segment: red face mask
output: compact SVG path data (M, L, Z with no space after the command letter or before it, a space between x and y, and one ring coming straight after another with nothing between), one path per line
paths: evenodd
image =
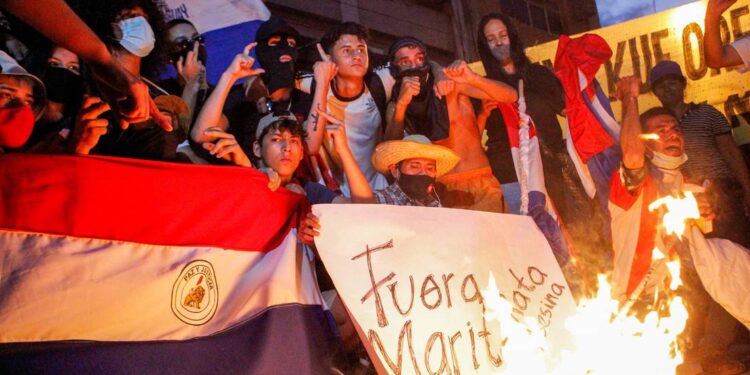
M31 135L35 120L35 118L30 106L25 105L20 107L0 108L0 147L13 149L23 146Z

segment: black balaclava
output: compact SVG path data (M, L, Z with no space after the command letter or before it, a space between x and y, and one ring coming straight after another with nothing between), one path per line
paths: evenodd
M257 59L261 66L265 71L261 77L270 95L279 89L294 87L295 65L298 55L296 47L290 46L287 41L288 36L296 39L300 38L298 32L279 17L272 16L269 20L263 23L259 28L256 34L256 40L258 43L255 49ZM269 46L267 41L271 38L279 35L280 39L278 44L274 46ZM289 55L293 61L283 63L278 60L282 55Z
M258 60L265 71L261 77L268 90L269 94L283 88L294 88L295 62L298 56L296 48L289 45L286 38L290 35L276 34L282 38L276 46L269 46L266 41L259 42L255 49ZM279 58L284 55L289 55L293 60L289 62L280 62Z

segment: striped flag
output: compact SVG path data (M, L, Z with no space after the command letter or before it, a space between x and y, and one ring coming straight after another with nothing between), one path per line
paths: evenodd
M601 67L612 56L612 51L604 39L595 34L586 34L580 37L572 39L564 35L560 36L555 61L555 72L562 84L566 95L567 139L569 152L588 195L593 198L596 194L603 212L608 218L608 203L610 178L618 167L622 157L619 145L620 124L615 120L610 103L595 76Z
M209 83L216 84L224 71L231 63L235 55L241 52L246 45L255 40L256 31L264 21L270 17L270 12L261 0L214 0L210 1L198 0L164 0L164 7L163 12L168 20L177 19L185 19L194 24L205 40L206 51L208 55L207 70L207 79ZM167 74L172 76L176 73L170 64Z
M182 374L229 373L275 374L329 373L332 349L337 342L323 308L310 259L298 249L295 229L297 214L306 204L302 196L287 191L269 192L266 176L247 168L188 165L116 158L7 154L0 158L0 373L178 373Z
M498 107L501 111L508 134L510 146L516 172L521 189L521 213L531 216L548 241L560 265L565 265L568 261L570 256L569 247L563 233L562 226L555 208L547 193L545 185L541 155L534 122L526 113L526 106L523 91L523 83L522 79L519 83L519 99L517 103L499 103Z

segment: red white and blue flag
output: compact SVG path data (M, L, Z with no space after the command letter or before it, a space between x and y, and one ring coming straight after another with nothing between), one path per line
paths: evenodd
M163 12L168 20L177 19L185 19L194 24L204 39L209 62L207 64L207 79L209 83L216 84L224 70L230 65L235 55L241 52L246 45L255 40L255 34L262 23L270 17L270 12L265 5L262 0L164 0L164 7ZM177 74L171 66L166 67L171 71L165 75L172 75Z
M513 104L505 103L497 104L505 122L515 168L521 190L521 213L531 216L548 241L558 262L562 266L568 262L570 255L569 246L563 232L562 225L553 203L547 194L544 177L540 148L533 120L526 113L526 107L523 92L523 81L519 81L519 101Z
M306 209L303 196L286 191L270 192L265 175L247 168L189 165L117 158L8 154L0 157L0 373L165 373L194 374L217 373L280 374L329 373L331 349L337 342L321 299L309 257L298 249L295 228L299 210Z
M603 64L610 59L612 52L605 40L597 34L587 34L573 39L564 35L560 37L554 64L556 74L563 86L566 97L566 111L568 134L568 150L589 197L597 196L603 213L607 214L610 178L619 166L622 157L619 145L620 124L615 120L609 99L605 94L595 76Z

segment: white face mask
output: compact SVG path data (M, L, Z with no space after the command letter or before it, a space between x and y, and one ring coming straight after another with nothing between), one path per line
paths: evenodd
M155 43L155 38L153 30L146 19L142 16L139 16L131 18L125 19L114 25L116 35L120 36L119 44L131 53L139 57L145 57L153 50Z
M651 163L658 168L669 170L674 170L680 168L688 159L687 155L683 153L679 156L671 156L663 153L652 151Z

